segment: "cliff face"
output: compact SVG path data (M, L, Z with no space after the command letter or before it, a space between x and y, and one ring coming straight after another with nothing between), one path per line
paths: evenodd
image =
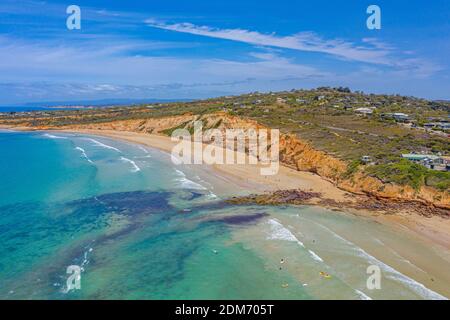
M309 171L317 174L330 181L343 190L359 194L365 194L379 198L383 198L395 200L400 200L417 201L443 208L450 209L450 192L440 191L430 187L424 186L417 190L413 189L412 187L383 182L375 177L366 175L359 171L346 178L347 164L340 160L314 149L307 143L296 137L285 135L280 140L280 154L283 164L301 171Z
M358 171L347 177L346 173L348 168L346 162L329 155L324 152L316 150L309 144L296 136L288 134L280 134L280 160L284 165L300 171L312 172L333 183L338 187L349 192L369 195L374 197L402 201L417 201L443 208L450 209L450 193L424 186L419 190L415 190L411 187L389 183L385 183L374 177L366 175L362 172ZM178 116L162 118L152 118L140 120L131 120L94 124L72 126L69 128L101 129L115 130L161 134L166 130L177 128L191 128L195 120L201 120L203 124L203 130L213 128L221 130L232 129L259 129L266 128L255 121L231 116L225 113L217 113L200 116L189 114Z
M180 115L182 116L177 116L162 118L155 118L132 120L124 120L111 122L73 125L68 126L67 128L75 128L73 129L82 128L87 129L110 130L151 133L152 134L159 134L164 130L179 126L184 123L190 121L194 121L196 117L192 115Z

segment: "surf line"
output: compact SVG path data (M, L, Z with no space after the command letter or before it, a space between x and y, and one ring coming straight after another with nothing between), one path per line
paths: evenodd
M84 149L80 147L76 147L75 149L81 152L82 155L89 163L93 164L93 162L87 155Z
M122 156L121 158L120 156L120 160L131 164L133 167L132 173L133 172L137 172L141 170L134 161L129 159Z
M95 145L99 147L105 148L106 149L110 149L118 152L120 153L122 152L118 149L112 146L107 145L101 142L91 138L84 138L84 140L86 140L90 141Z

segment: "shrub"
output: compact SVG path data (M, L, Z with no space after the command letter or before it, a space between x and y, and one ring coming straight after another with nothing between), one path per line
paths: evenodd
M430 170L419 164L410 161L405 159L401 159L400 161L393 163L381 164L369 167L366 170L367 173L380 179L385 182L389 182L396 183L400 185L408 185L412 187L417 190L425 183L425 179L431 170Z

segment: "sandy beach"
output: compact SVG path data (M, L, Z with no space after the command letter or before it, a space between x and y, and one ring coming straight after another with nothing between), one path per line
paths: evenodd
M210 172L225 180L233 183L239 187L253 193L292 189L300 189L308 191L321 193L322 197L326 199L332 199L337 202L360 201L357 197L336 187L330 182L313 173L297 171L281 165L278 174L270 176L264 176L260 174L261 165L239 165L235 164L231 165L212 165ZM357 210L349 208L345 210L350 213L372 218L379 222L392 226L411 233L433 243L450 249L450 220L439 216L427 217L413 213L401 211L394 214L390 212L378 213L367 210ZM83 129L71 129L64 132L78 133L102 136L144 145L170 153L175 143L169 137L158 135L123 131Z
M305 190L322 193L325 198L331 198L340 201L348 200L349 193L343 191L336 187L331 183L318 176L308 172L302 172L291 169L281 165L279 171L276 175L270 175L264 176L260 174L261 165L253 165L247 164L243 165L233 164L216 165L211 166L218 172L242 186L256 192L261 191L271 191L283 189L290 189L299 188ZM108 130L76 129L78 130L65 130L63 131L98 135L118 139L151 147L170 153L176 144L168 137L159 135L120 131Z
M443 263L450 262L448 254L450 247L450 221L439 216L425 217L413 212L377 212L357 209L344 207L328 210L330 215L344 215L352 214L358 217L358 221L373 221L389 227L396 234L409 235L419 243L426 244L417 249L408 241L399 241L384 237L383 241L392 252L384 252L372 243L365 242L364 232L357 228L351 233L345 233L353 242L363 246L382 260L401 272L414 276L428 287L448 295L445 285L449 280L448 276L441 267ZM362 201L360 197L341 190L319 176L308 172L302 172L281 166L278 174L271 176L264 176L260 174L260 165L204 165L191 165L193 170L203 180L214 186L214 191L221 195L224 199L242 194L271 192L279 190L297 189L319 193L325 199L330 199L344 203ZM88 135L108 138L157 149L170 154L173 147L177 144L168 137L159 135L122 131L108 130L77 129L67 129L63 130L49 130L53 133L62 133ZM425 271L419 271L402 263L398 263L398 253ZM438 282L427 276L427 272L437 276ZM288 217L284 224L294 223ZM434 252L439 252L439 259L434 256ZM17 128L1 128L11 130L17 130ZM28 132L29 128L18 128ZM325 252L328 245L323 242ZM302 271L293 270L294 275ZM332 262L334 255L327 258Z
M323 199L329 199L341 203L365 201L361 198L338 188L330 182L315 174L308 172L297 171L281 165L277 174L266 176L260 174L261 165L251 165L225 164L208 166L203 165L210 175L214 175L219 180L230 182L248 193L261 193L279 190L298 189L320 193ZM344 211L353 214L371 218L379 222L408 232L450 250L450 220L439 216L428 217L412 212L405 211L391 212L376 212L368 210L358 210L351 208L345 208ZM101 136L124 141L158 149L165 152L170 153L177 142L172 141L170 137L159 135L124 131L110 130L86 129L77 128L73 129L56 130L62 132L84 134ZM29 127L13 127L0 125L0 129L21 130L28 131Z

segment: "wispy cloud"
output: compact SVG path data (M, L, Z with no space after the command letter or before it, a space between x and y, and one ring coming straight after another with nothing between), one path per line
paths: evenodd
M249 77L259 77L263 79L285 77L287 72L291 76L304 77L322 77L330 74L314 67L296 63L289 59L274 54L250 53L251 61L239 61L209 57L197 58L178 56L165 56L151 55L151 49L156 48L176 46L176 43L168 42L134 41L111 37L103 39L98 39L94 42L85 40L81 43L77 42L63 44L52 41L14 40L7 37L0 37L0 81L5 81L25 79L40 81L45 81L53 78L93 80L99 82L107 82L114 76L116 82L129 82L143 84L180 81L184 83L230 81L242 78L243 74ZM181 48L187 43L180 43ZM148 54L140 54L143 50Z
M181 23L169 24L156 21L158 20L148 19L145 21L149 26L161 29L215 38L242 42L255 45L282 48L302 51L323 53L332 55L341 58L356 61L369 63L389 65L392 63L389 57L390 51L390 47L379 42L369 39L362 44L358 45L351 42L338 39L325 39L312 32L301 32L293 35L283 36L279 36L274 33L268 34L264 34L256 31L252 31L244 29L224 29L214 28L207 26L200 26L189 23Z
M290 33L268 33L242 28L218 28L189 23L168 23L160 21L193 21L200 18L188 12L186 16L158 15L158 20L144 20L149 16L148 12L112 11L86 6L82 8L83 32L69 32L65 27L65 4L59 3L50 4L36 0L24 0L19 7L14 0L3 0L0 4L0 12L5 18L0 23L0 27L10 31L0 36L0 94L3 105L6 99L17 101L44 99L123 97L198 97L258 90L272 90L325 85L345 85L370 91L379 84L380 88L401 88L417 80L416 88L422 88L426 85L442 88L443 84L436 78L444 74L440 66L427 59L416 46L409 50L404 47L404 43L394 42L400 49L375 37L338 39L326 36L326 31ZM211 50L210 45L223 45L223 39L248 44L244 46L226 46L218 50ZM190 34L210 38L207 45ZM161 30L184 33L187 37L174 37L172 33ZM305 55L300 52L315 53ZM300 60L307 55L308 60ZM158 29L149 30L148 26Z
M129 53L147 48L172 46L173 43L156 42L126 41L112 37L98 39L93 43L87 39L63 45L56 40L40 41L11 39L7 37L0 37L0 93L4 105L6 96L12 101L33 101L52 98L56 99L85 97L94 98L105 96L121 97L192 96L196 90L203 96L207 93L215 95L221 92L241 92L245 87L249 90L255 90L253 84L283 79L287 76L299 79L321 79L332 74L310 66L302 65L273 53L250 52L248 56L251 60L241 61L207 57L200 58L150 55L151 49L147 55Z

